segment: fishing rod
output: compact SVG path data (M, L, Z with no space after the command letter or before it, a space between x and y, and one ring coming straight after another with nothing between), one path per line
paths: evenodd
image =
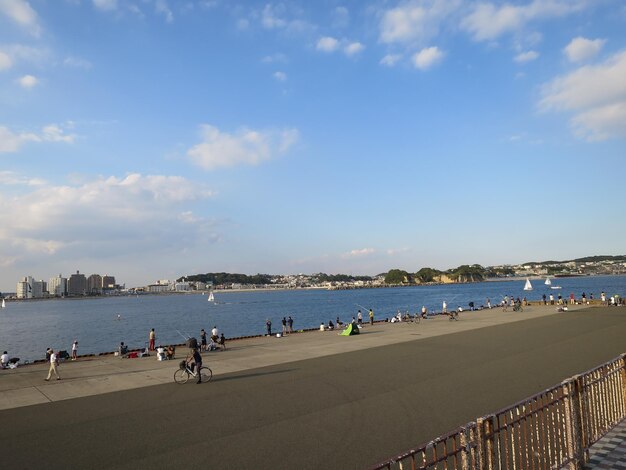
M185 336L178 330L175 331L184 339L187 340L191 337L189 336Z
M357 303L354 304L356 305L362 309L366 311L370 310L369 309Z

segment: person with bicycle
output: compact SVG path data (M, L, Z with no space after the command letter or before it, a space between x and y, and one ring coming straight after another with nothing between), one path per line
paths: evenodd
M198 349L198 346L192 349L186 359L186 363L190 366L189 367L192 372L196 371L197 375L197 384L201 384L201 378L200 369L202 365L202 358Z

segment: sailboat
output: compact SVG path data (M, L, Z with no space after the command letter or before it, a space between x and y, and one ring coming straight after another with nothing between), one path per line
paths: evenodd
M525 283L524 290L527 291L533 290L532 284L531 283L529 279L527 278Z
M547 278L546 279L544 283L546 286L550 286L552 284L550 279L549 277Z
M209 294L208 298L208 302L213 302L215 301L213 292L212 290Z
M5 308L6 307L5 300L4 298L2 299L1 308Z

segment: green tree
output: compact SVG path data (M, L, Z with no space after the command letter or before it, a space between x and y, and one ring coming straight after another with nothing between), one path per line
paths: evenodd
M391 269L385 276L385 284L403 284L411 282L409 273L403 270L395 269Z
M433 282L437 276L441 275L441 271L428 267L424 267L419 270L415 275L415 279L416 279L423 283Z

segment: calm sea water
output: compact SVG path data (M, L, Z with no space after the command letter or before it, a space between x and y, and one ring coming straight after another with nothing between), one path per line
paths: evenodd
M97 353L115 350L121 340L132 347L145 347L151 327L156 329L157 344L181 343L187 335L198 336L201 327L208 331L215 325L228 337L264 334L265 320L269 317L275 331L281 331L281 317L292 315L295 329L314 328L338 316L344 321L350 321L360 308L367 320L367 308L373 308L377 319L389 317L399 310L415 313L424 305L431 311L440 311L444 299L450 309L460 306L466 308L471 300L477 306L485 304L488 297L496 305L505 295L538 300L545 293L561 294L567 299L572 291L578 297L584 292L598 298L601 293L626 295L626 276L597 276L553 279L553 285L563 286L560 291L548 289L541 280L533 281L534 291L523 292L524 280L489 282L470 284L337 291L317 290L239 292L216 292L216 304L207 303L207 297L199 294L159 296L151 295L74 300L57 300L10 302L5 309L0 309L0 351L7 350L10 356L32 361L43 357L47 347L70 350L73 339L79 340L79 354Z

